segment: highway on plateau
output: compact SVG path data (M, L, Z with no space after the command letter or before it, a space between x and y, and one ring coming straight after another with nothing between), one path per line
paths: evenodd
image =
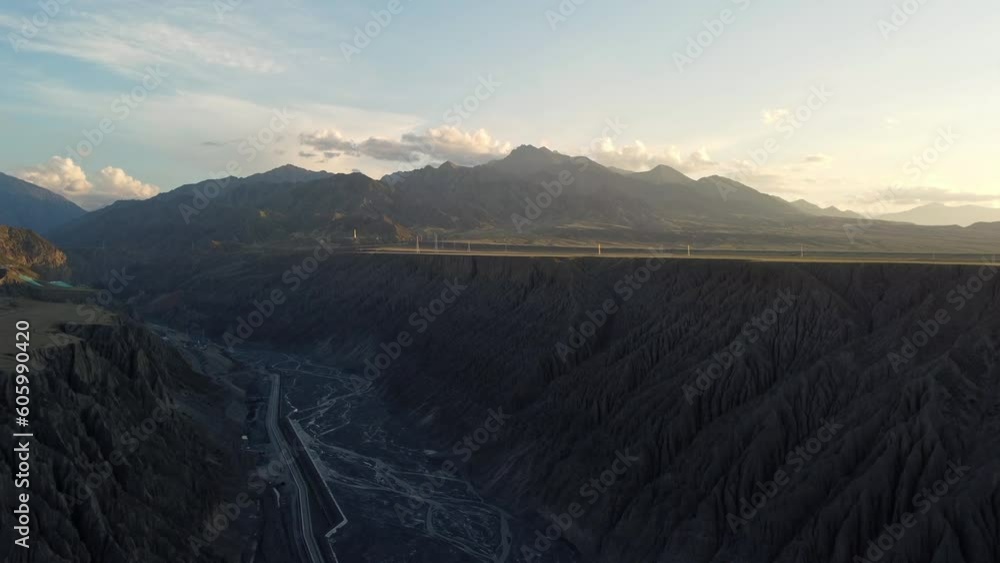
M799 248L778 250L756 249L605 245L599 243L575 245L553 244L523 244L457 240L452 241L440 240L436 246L434 242L421 241L419 247L415 244L347 244L336 247L335 254L371 254L517 257L546 258L603 258L608 259L653 258L676 260L708 260L813 263L885 263L963 265L997 264L999 254L912 252L830 250L805 246Z

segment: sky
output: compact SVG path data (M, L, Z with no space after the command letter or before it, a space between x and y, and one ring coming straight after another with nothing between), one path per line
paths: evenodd
M0 96L0 170L59 192L90 210L118 199L143 198L206 178L249 175L289 163L311 169L380 175L447 161L469 166L501 157L518 145L533 144L635 171L665 163L694 177L722 174L771 194L878 214L932 202L1000 206L1000 187L993 159L1000 151L1000 59L995 34L1000 25L1000 5L994 0L842 0L834 3L793 0L507 0L501 3L442 0L194 0L147 2L116 0L6 1L0 8L0 61L6 78Z

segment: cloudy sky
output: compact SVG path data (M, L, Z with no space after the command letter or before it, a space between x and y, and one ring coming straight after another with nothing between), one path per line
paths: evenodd
M894 185L889 208L932 202L1000 205L1000 189L992 158L1000 152L1000 58L995 39L1000 13L996 0L843 0L835 3L794 0L510 0L503 2L380 0L330 2L319 0L194 0L150 2L114 0L50 0L46 2L5 2L0 9L4 86L0 91L0 169L62 193L90 209L119 198L140 198L208 177L251 174L286 163L334 171L360 170L372 176L451 160L464 165L495 159L520 144L535 144L636 171L665 163L696 177L720 173L784 197L863 209Z

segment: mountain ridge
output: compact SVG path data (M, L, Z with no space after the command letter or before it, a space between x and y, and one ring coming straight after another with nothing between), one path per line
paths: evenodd
M904 211L881 215L878 219L911 223L926 226L942 226L955 225L967 227L977 223L987 223L1000 222L1000 209L974 205L949 206L941 203L931 203Z
M184 185L148 200L121 202L79 218L53 233L53 240L65 247L102 247L184 252L217 244L284 244L319 238L350 243L356 230L363 241L377 244L408 242L419 236L443 235L473 240L536 242L557 240L576 245L582 241L645 245L695 244L719 248L798 248L803 245L835 250L923 251L929 248L955 252L979 252L989 246L979 230L951 228L939 232L904 224L818 214L729 178L712 176L694 180L664 165L643 173L624 173L601 165L589 158L562 154L544 147L521 145L505 157L473 167L448 163L389 174L377 180L358 172L347 174L309 171L290 164L243 178L232 177ZM860 237L844 235L852 228L867 234Z
M77 205L61 195L16 177L0 173L0 224L26 228L41 232L47 232L87 213Z
M802 211L811 215L837 217L855 219L860 219L864 216L851 210L842 210L835 206L830 206L823 208L804 199L799 199L789 203Z

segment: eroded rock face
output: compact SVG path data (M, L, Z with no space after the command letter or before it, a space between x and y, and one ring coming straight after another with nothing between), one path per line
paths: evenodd
M32 529L30 550L12 547L2 560L17 561L101 563L219 561L208 548L198 556L188 546L188 536L196 533L221 496L223 484L239 475L235 453L188 418L190 396L205 396L213 391L176 353L143 328L120 320L111 325L79 325L69 334L57 333L51 342L41 331L33 334L31 386L32 407L31 428L35 435L32 443L31 492ZM13 497L11 436L6 432L0 435L0 496L4 509L0 515L4 535L11 532ZM3 372L0 404L13 405L13 377ZM0 415L4 428L13 426L11 410L3 409Z
M68 279L70 272L66 255L48 241L32 231L25 229L0 225L0 273L6 274L7 269L17 269L29 274L38 275L51 279ZM6 276L0 275L0 281Z
M248 263L219 264L191 275L183 299L202 325L221 336L277 288L287 296L247 340L302 348L355 364L359 374L405 331L414 339L384 369L368 371L389 401L438 436L443 450L480 426L489 409L501 407L511 416L493 439L473 453L465 467L485 491L503 498L515 509L561 514L576 502L586 508L564 535L592 560L614 562L831 561L1000 562L1000 286L995 268L906 265L796 264L678 261L365 256L333 258L292 292L280 274L300 259L284 256ZM614 466L619 453L637 459L602 492L589 483ZM432 305L449 283L468 286L430 321L419 311Z

